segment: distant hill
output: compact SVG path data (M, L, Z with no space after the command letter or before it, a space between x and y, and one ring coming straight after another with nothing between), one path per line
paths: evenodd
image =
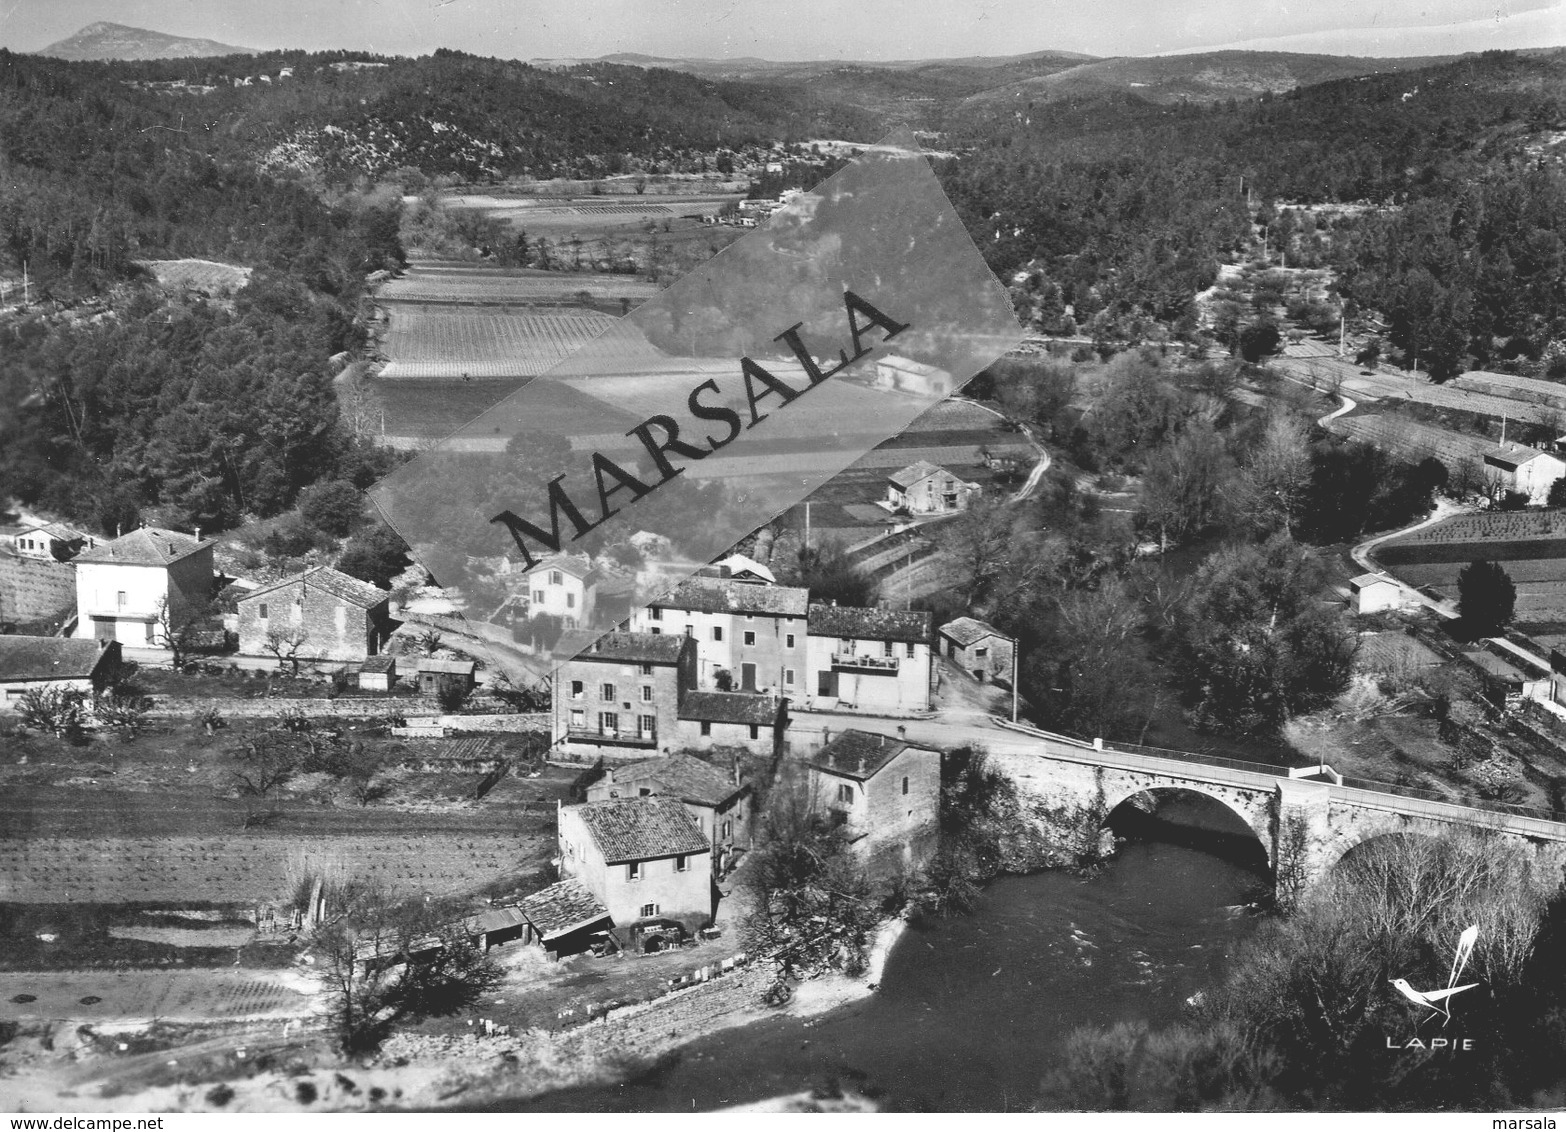
M1129 94L1154 102L1206 102L1251 98L1335 80L1418 69L1451 61L1454 57L1375 58L1232 50L1169 56L1100 59L985 90L968 98L967 105L1022 101L1045 102L1110 94Z
M604 63L674 70L705 77L735 80L777 80L783 78L799 79L851 70L919 71L936 73L977 69L1002 71L1019 70L1036 73L1041 70L1075 65L1096 60L1095 56L1071 52L1045 50L1019 55L880 61L852 60L778 61L748 56L721 59L660 57L628 52L593 58L533 59L530 65L552 69L568 68L586 63Z
M211 57L238 54L258 54L256 49L225 44L213 40L183 37L107 22L97 22L85 26L73 35L41 49L36 54L74 61L139 60Z

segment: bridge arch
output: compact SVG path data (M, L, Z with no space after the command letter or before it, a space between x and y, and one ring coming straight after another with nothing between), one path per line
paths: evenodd
M1172 794L1194 795L1214 804L1233 817L1256 842L1269 874L1276 874L1275 845L1270 800L1242 797L1240 792L1198 782L1142 783L1121 784L1118 788L1107 788L1104 795L1103 828L1108 831L1117 812L1123 814L1129 802L1139 795L1158 796ZM1231 831L1213 830L1213 836L1222 837ZM1237 829L1232 836L1244 836Z

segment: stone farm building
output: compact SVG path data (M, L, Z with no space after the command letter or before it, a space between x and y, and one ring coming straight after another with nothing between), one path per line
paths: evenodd
M606 634L584 651L558 667L553 676L553 742L573 755L620 760L637 758L676 741L680 731L678 710L685 695L695 686L696 642L688 637L629 632Z
M607 909L619 934L647 924L673 919L692 932L710 923L714 909L711 844L681 801L657 796L587 802L559 808L558 830L561 879L578 879Z
M610 927L609 911L587 887L575 879L565 879L547 887L519 901L518 907L527 924L523 942L537 943L555 957L585 950L591 933Z
M813 604L808 609L809 671L813 679L811 706L818 708L844 707L895 712L927 711L930 707L931 657L931 613L920 611L905 611Z
M951 513L965 510L972 496L981 491L978 484L964 481L953 473L928 461L921 460L888 476L888 496L885 502L886 509L894 512L905 511L914 515L930 515Z
M379 654L397 623L389 615L389 593L328 566L319 566L252 591L237 601L239 649L245 655L266 655L269 631L301 635L297 657L317 660L360 661Z
M689 691L683 698L679 712L679 742L682 747L698 750L721 749L742 749L754 754L776 756L781 753L788 722L786 698L755 693L735 692Z
M678 753L652 760L610 768L587 788L587 801L642 797L667 797L683 803L713 847L718 873L723 873L730 852L751 848L754 832L754 793L750 783L742 780L737 761L730 772L688 754Z
M100 540L88 533L57 523L51 523L25 528L17 532L10 540L17 554L27 557L58 562L67 561L83 551L95 548Z
M0 711L15 711L18 703L29 691L51 687L69 688L88 694L108 688L117 677L121 660L121 646L115 641L15 635L0 635Z
M201 540L198 536L158 528L144 527L76 555L77 624L75 637L115 640L126 646L157 647L160 613L166 604L171 622L175 626L204 609L212 597L214 585L213 552L215 540Z
M888 354L876 361L874 383L875 387L921 396L944 398L952 393L954 386L952 375L945 370L901 356Z
M1566 473L1566 463L1555 456L1515 443L1485 450L1481 455L1482 472L1487 482L1502 491L1527 495L1529 504L1537 506L1547 504L1550 487Z
M827 813L834 824L844 828L859 855L881 876L915 869L933 849L939 831L941 753L880 734L850 729L829 740L807 763L811 795L817 808Z
M998 678L1009 685L1013 679L1013 664L1015 656L1015 640L985 622L965 615L940 626L939 633L945 655L964 671L980 682L992 682Z

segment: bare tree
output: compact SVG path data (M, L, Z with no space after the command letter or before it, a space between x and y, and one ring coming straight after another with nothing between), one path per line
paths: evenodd
M152 644L171 652L171 664L176 671L184 667L191 649L215 610L210 602L189 603L175 609L166 597L160 598L153 626Z
M292 664L292 674L297 676L299 671L299 652L308 639L308 632L300 625L288 629L272 628L267 631L263 647L278 658L280 672L285 664Z
M252 732L241 737L239 747L235 752L236 764L235 783L241 795L264 798L291 778L297 766L297 754L293 744L284 737L264 732Z

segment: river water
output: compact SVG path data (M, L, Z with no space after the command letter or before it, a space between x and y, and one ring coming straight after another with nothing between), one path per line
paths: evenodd
M892 951L875 995L813 1020L779 1018L716 1034L686 1046L670 1065L627 1084L552 1093L520 1106L537 1111L702 1111L830 1084L873 1093L891 1110L1024 1110L1036 1105L1040 1083L1072 1029L1142 1019L1159 1026L1179 1019L1186 999L1221 975L1226 952L1256 928L1257 917L1239 908L1266 892L1270 882L1260 847L1232 814L1183 794L1162 808L1157 819L1116 828L1133 836L1112 861L1087 878L1060 871L999 879L988 887L975 914L910 929Z

